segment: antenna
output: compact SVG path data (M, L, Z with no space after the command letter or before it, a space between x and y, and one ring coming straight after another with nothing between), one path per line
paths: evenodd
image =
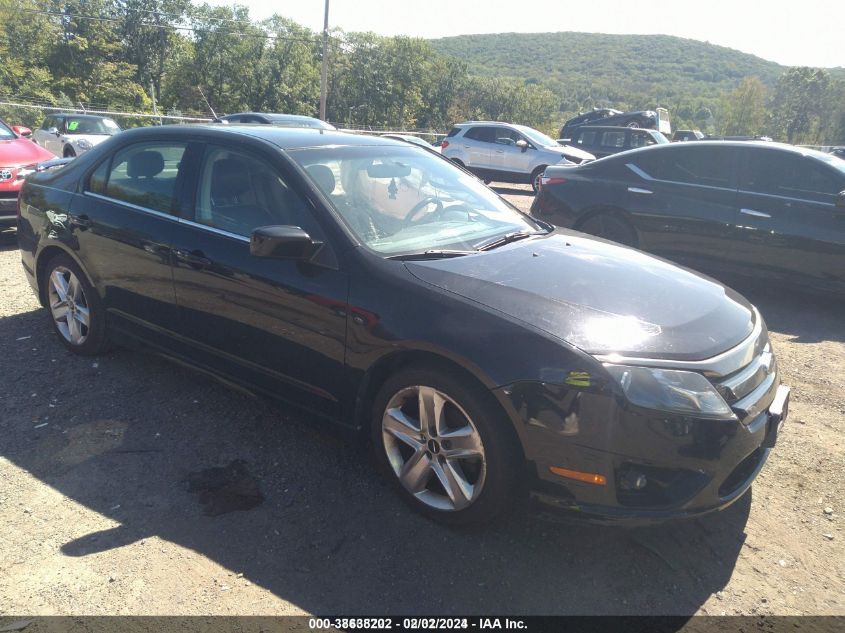
M214 119L218 118L214 110L208 101L201 88L201 87L197 86L197 88L205 102L207 106L211 112Z

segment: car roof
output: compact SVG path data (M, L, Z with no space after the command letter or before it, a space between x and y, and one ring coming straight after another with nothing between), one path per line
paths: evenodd
M457 123L452 127L461 127L473 125L502 126L513 126L518 124L500 121L464 121L466 122Z
M830 155L817 150L771 141L729 141L715 140L704 143L679 143L661 144L632 149L621 153L611 155L598 160L621 159L639 152L660 151L681 151L701 147L721 147L744 148L753 147L770 150L784 151L804 156L825 158Z
M103 115L81 114L65 112L58 112L47 116L56 116L71 117L81 119L95 120L108 119L112 119L112 117Z
M235 116L260 116L272 120L281 121L312 120L320 121L312 116L281 113L253 112L241 112L239 113L234 113L219 117L222 119Z
M618 126L596 125L584 125L582 126L578 126L578 130L582 130L586 129L591 130L639 130L647 132L659 132L651 128L637 128L625 126Z
M407 147L409 143L379 136L355 134L337 131L312 128L295 128L241 124L232 124L224 126L213 124L199 124L195 125L172 125L143 127L125 131L120 136L126 140L138 137L140 141L146 136L173 137L206 136L210 138L236 138L240 136L261 139L271 143L282 149L298 149L328 146L396 146Z

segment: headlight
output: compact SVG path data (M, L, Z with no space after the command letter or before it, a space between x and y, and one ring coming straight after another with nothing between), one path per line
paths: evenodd
M616 365L605 365L606 370L620 383L626 397L632 404L646 408L695 416L725 419L733 418L733 414L729 406L708 380L701 374L685 371Z
M89 140L85 139L80 139L76 143L79 148L83 150L89 150L93 148L93 145Z
M17 177L16 175L17 180L22 180L27 176L36 172L36 165L32 164L34 165L29 165L22 167L17 170Z

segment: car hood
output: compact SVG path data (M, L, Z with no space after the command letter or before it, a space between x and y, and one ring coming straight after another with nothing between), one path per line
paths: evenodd
M34 163L55 158L52 153L37 145L28 139L20 138L7 140L0 141L0 166L5 167L13 167L30 165Z
M89 141L92 145L96 145L110 138L112 136L108 134L72 134L74 135L64 134L64 138L68 143L74 144L83 139Z
M737 345L753 331L757 315L752 306L736 292L711 279L639 251L586 235L560 229L548 235L524 240L486 252L448 259L406 262L407 269L418 279L529 324L592 354L607 354L680 360L704 360Z
M561 143L556 147L550 147L549 150L556 151L568 157L573 157L577 158L581 161L588 161L595 160L596 157L592 154L581 149L570 145Z

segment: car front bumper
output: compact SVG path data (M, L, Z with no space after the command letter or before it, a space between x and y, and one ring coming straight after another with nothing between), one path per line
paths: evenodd
M0 227L5 227L14 226L17 221L17 192L14 192L14 196L9 195L9 192L0 192Z
M733 406L738 417L731 420L703 419L632 408L611 394L576 390L569 387L532 382L519 383L500 389L519 431L530 470L530 497L533 503L556 516L578 516L593 522L633 525L700 516L726 508L745 494L763 467L786 419L789 388L779 385L776 375L769 385ZM592 483L553 473L552 468L596 477L604 483ZM647 484L637 490L631 485L641 475Z

